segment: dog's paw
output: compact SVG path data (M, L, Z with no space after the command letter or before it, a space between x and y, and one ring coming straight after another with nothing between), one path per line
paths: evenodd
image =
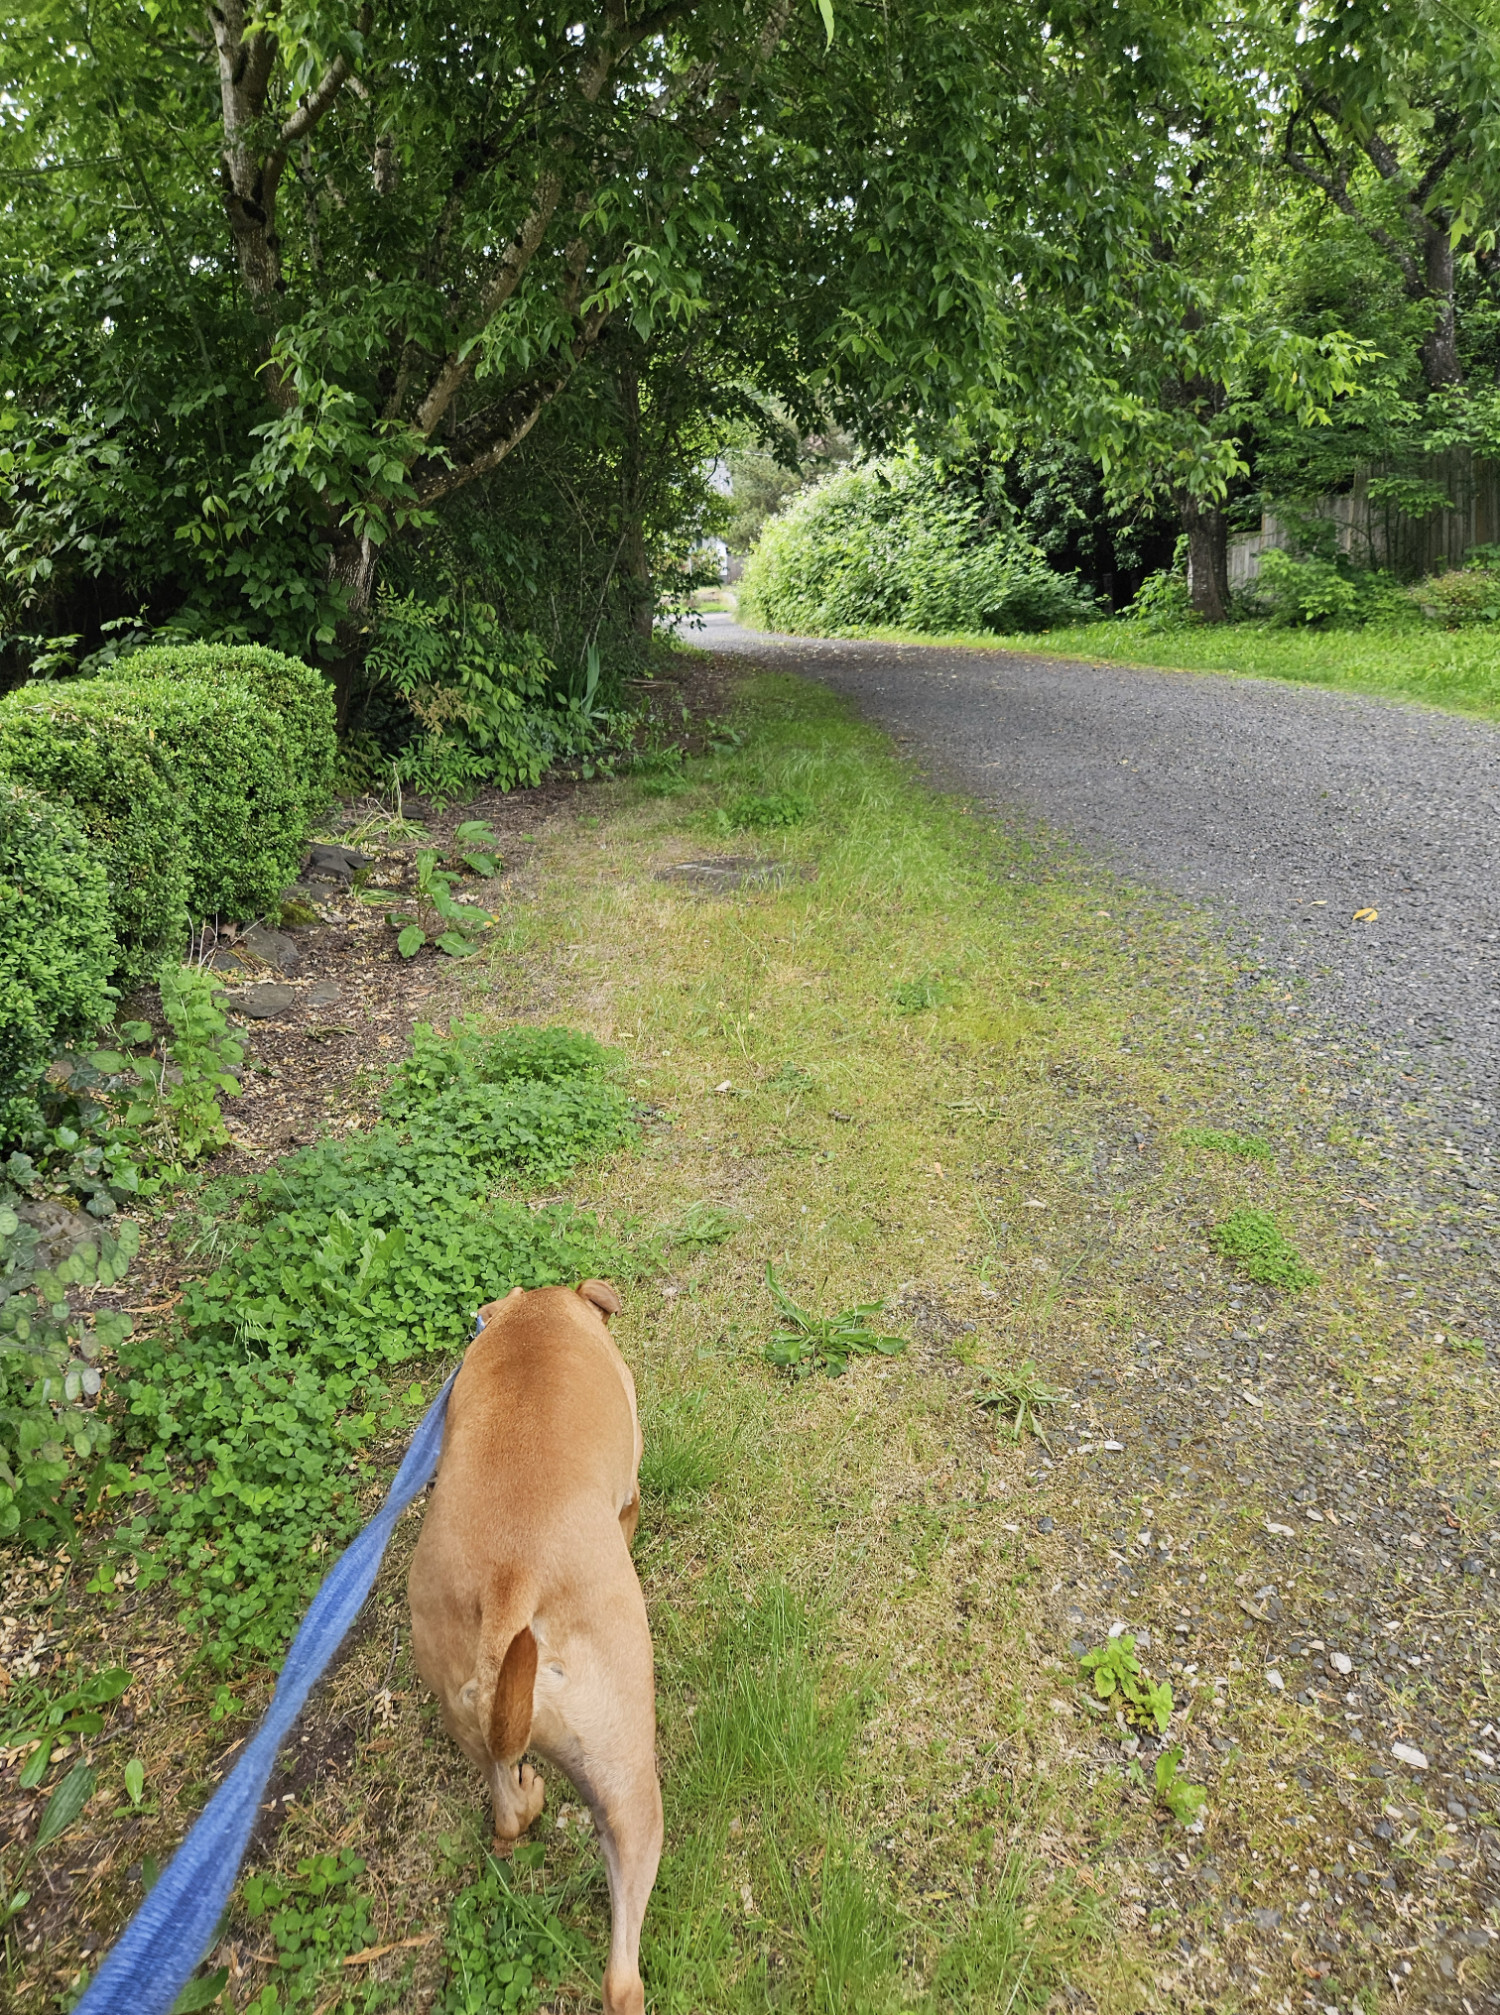
M519 1767L518 1781L520 1817L522 1829L530 1825L543 1811L545 1800L545 1781L530 1765L523 1763Z

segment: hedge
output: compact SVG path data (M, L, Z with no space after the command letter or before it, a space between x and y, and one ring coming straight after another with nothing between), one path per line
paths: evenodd
M74 811L103 867L118 955L116 978L126 988L153 979L167 957L180 951L189 890L188 867L175 775L168 750L135 711L124 688L76 684L27 686L0 699L0 775Z
M324 674L302 661L262 646L204 643L147 647L113 662L96 676L100 682L134 682L142 678L186 678L220 691L233 687L241 688L281 718L291 770L309 819L321 812L330 798L336 755L336 705L332 685Z
M32 1092L58 1048L88 1040L107 1014L111 993L108 980L120 957L112 926L106 873L76 816L14 783L0 780L0 1140L11 1141L38 1123Z
M104 689L148 729L168 756L178 800L188 879L188 906L193 916L245 920L278 910L282 891L298 872L307 820L303 790L295 771L285 725L280 716L241 685L209 683L180 672L171 678L112 679Z

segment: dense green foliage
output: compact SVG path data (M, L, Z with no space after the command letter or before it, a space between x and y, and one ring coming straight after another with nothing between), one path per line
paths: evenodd
M109 978L118 961L104 868L88 847L81 825L69 812L0 777L0 1142L30 1129L39 1119L33 1090L59 1047L88 1038L106 1015L110 999Z
M1087 616L1087 593L1049 567L1039 552L985 518L982 498L912 454L840 470L800 496L767 526L742 578L741 606L748 619L774 629L817 635L855 632L862 628L900 627L923 633L986 628L1043 628Z
M274 1653L326 1563L322 1555L361 1522L366 1443L407 1421L397 1371L464 1348L476 1307L510 1289L638 1268L620 1234L568 1206L529 1207L514 1185L548 1182L626 1142L632 1133L624 1095L604 1076L605 1058L586 1038L559 1031L488 1039L468 1024L448 1043L427 1029L392 1101L400 1116L290 1155L244 1191L237 1220L204 1226L221 1263L184 1291L176 1333L133 1341L122 1352L121 1436L136 1458L131 1487L149 1490L156 1508L122 1527L120 1544L146 1556L142 1581L167 1577L221 1658L238 1649Z
M277 911L283 889L298 874L306 825L303 788L295 772L281 717L240 685L208 683L180 674L155 678L120 678L102 688L123 712L128 712L163 754L176 796L187 877L187 907L192 916L246 920Z
M95 1407L81 1404L98 1396L103 1377L97 1360L102 1350L118 1349L132 1329L130 1318L118 1312L79 1312L69 1305L77 1290L112 1285L124 1274L139 1247L139 1228L125 1219L116 1232L102 1227L61 1257L51 1254L36 1227L21 1219L14 1194L0 1191L0 1477L0 1538L20 1533L38 1549L69 1533L76 1490L70 1486L82 1468L95 1463L112 1438L109 1420Z
M285 746L288 776L300 793L308 817L322 813L329 797L337 753L334 692L326 675L299 659L262 647L243 645L154 645L113 660L97 674L103 680L188 680L213 690L242 689L278 719Z
M167 749L159 743L122 688L33 685L0 700L0 774L29 786L76 812L106 875L112 924L120 950L118 977L123 986L153 979L169 952L184 936L189 896L189 865L176 778Z

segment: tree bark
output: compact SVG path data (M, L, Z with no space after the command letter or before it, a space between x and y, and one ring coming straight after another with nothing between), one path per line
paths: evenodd
M1425 291L1434 309L1435 322L1422 344L1422 367L1429 387L1434 390L1462 383L1462 370L1458 355L1454 287L1454 257L1450 234L1441 219L1422 218Z
M1179 502L1181 519L1189 541L1188 570L1191 608L1206 622L1219 623L1229 620L1230 608L1227 550L1228 540L1227 523L1222 508L1185 495Z
M366 537L348 541L333 548L329 563L329 579L345 592L345 612L335 629L334 656L326 667L334 687L338 728L341 733L348 721L355 680L368 646L378 579L378 548Z

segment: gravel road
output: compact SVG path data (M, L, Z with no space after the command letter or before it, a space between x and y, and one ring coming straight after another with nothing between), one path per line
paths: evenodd
M1456 717L1295 684L951 649L767 637L711 616L697 642L813 676L847 696L943 780L998 809L1027 808L1127 874L1215 905L1271 970L1285 973L1295 993L1284 1012L1371 1032L1390 1059L1415 1054L1493 1103L1500 1058L1500 729Z

